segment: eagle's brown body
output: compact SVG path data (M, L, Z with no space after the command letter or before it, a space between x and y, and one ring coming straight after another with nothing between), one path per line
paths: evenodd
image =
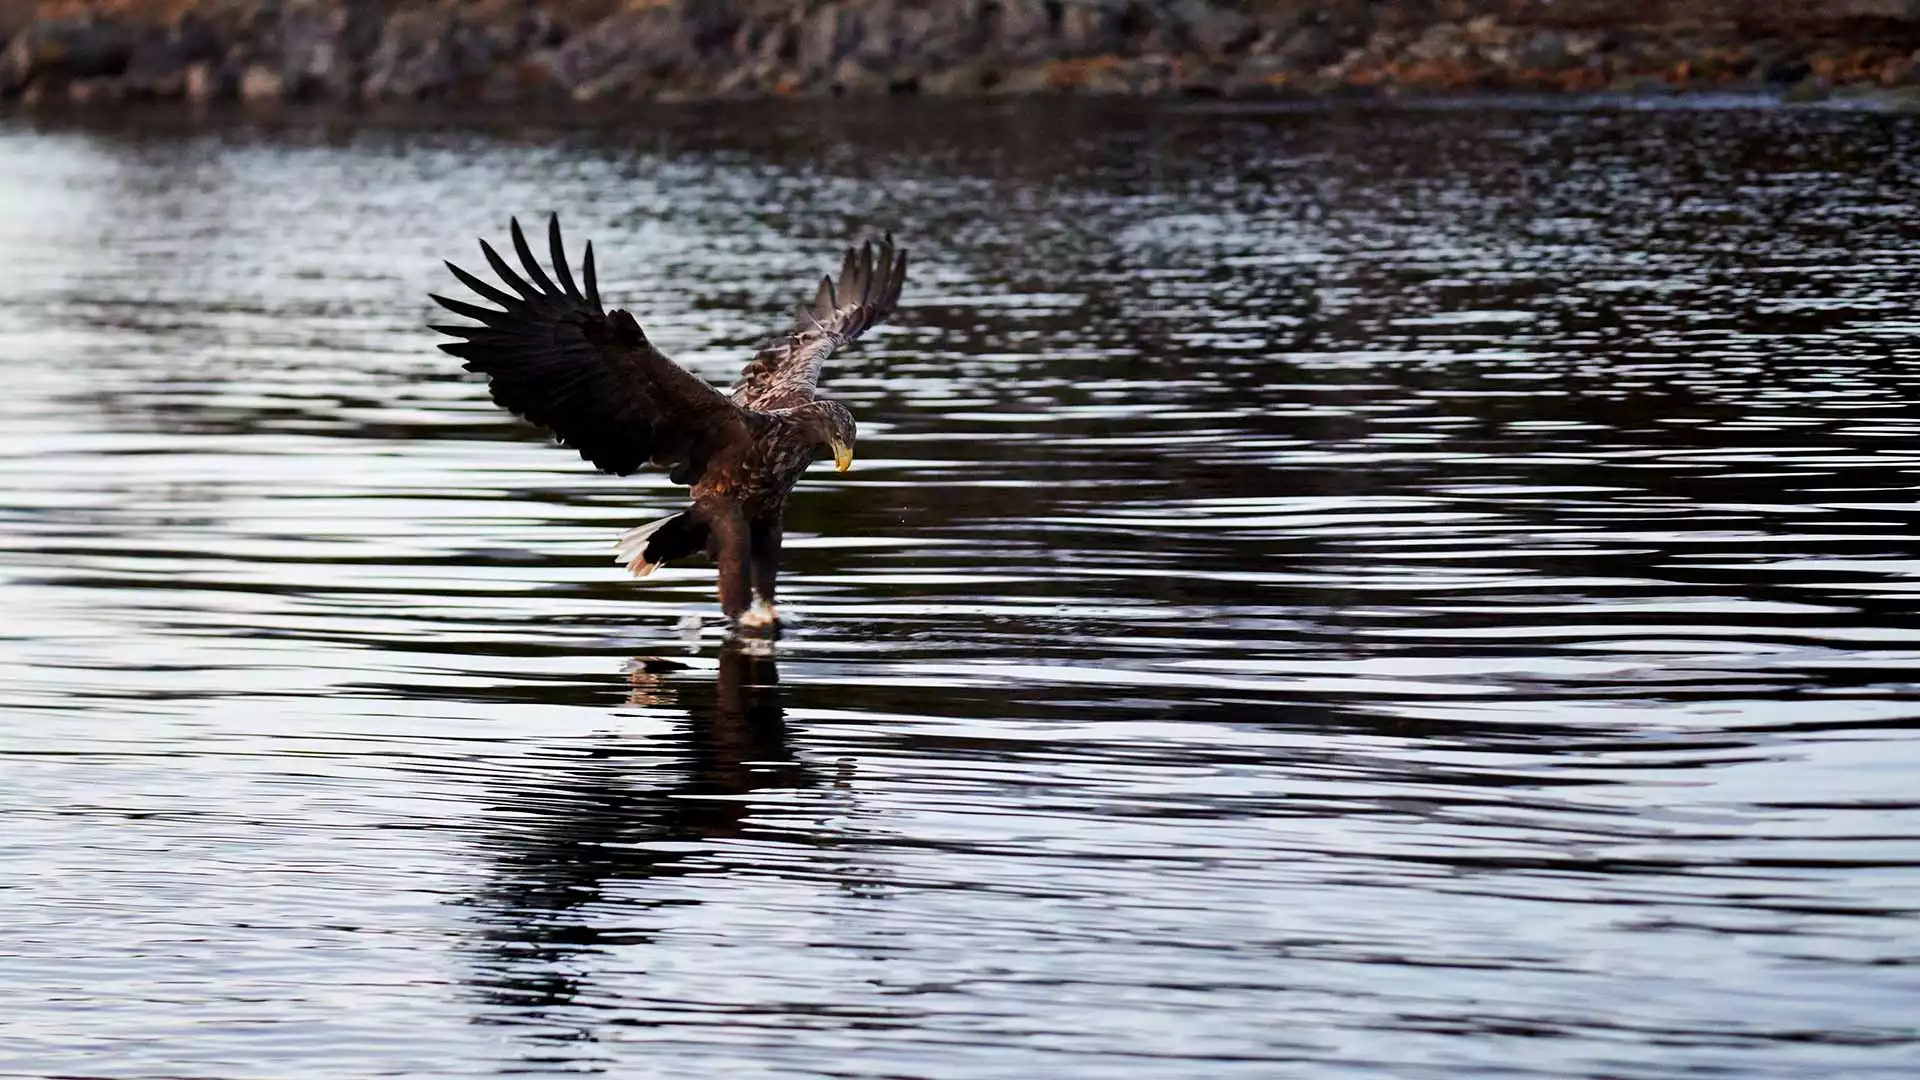
M842 405L817 396L816 387L824 358L892 313L905 280L906 253L895 254L890 240L845 253L838 284L823 278L813 304L802 309L794 332L757 353L727 396L655 350L629 312L601 310L590 243L584 256L584 290L573 282L556 218L549 225L549 243L556 282L540 267L516 221L510 229L525 278L483 241L481 249L512 294L448 263L456 277L500 310L434 297L438 303L481 324L434 328L465 339L440 346L488 376L494 401L545 428L602 470L625 476L650 463L665 468L674 481L691 487L692 505L684 512L625 533L619 547L622 562L642 577L664 562L703 552L719 564L718 595L725 615L748 623L771 623L786 498L811 463L831 456L842 470L849 464L855 432L853 417Z

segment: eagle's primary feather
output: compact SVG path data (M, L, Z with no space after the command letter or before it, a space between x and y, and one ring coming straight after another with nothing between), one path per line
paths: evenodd
M899 300L907 268L907 254L903 249L896 254L891 235L887 235L876 250L871 242L845 253L837 286L832 278L822 277L813 304L798 308L795 327L787 337L761 349L742 371L741 379L730 392L734 402L756 409L779 408L812 400L825 358L892 314Z

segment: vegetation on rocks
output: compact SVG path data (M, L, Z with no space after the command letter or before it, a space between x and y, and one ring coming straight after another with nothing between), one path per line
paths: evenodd
M680 100L805 95L1076 95L1294 97L1495 91L1643 93L1706 89L1782 92L1801 100L1840 94L1912 94L1920 83L1920 4L1907 0L1627 0L1320 0L398 0L0 0L0 98L87 103L133 99L364 102L447 100L467 102Z

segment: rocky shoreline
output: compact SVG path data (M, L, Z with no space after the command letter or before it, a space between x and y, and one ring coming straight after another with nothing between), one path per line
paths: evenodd
M348 103L601 103L814 97L1053 95L1270 99L1502 92L1658 94L1691 91L1774 93L1793 101L1862 96L1920 107L1920 3L1913 0L1685 0L1603 3L1598 0L1324 0L657 0L63 0L0 0L0 100L91 105L143 100Z

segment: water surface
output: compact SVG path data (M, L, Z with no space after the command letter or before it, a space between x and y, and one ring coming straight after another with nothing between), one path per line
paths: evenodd
M1911 1077L1920 1066L1920 540L1919 121L1791 111L1115 111L926 107L648 111L605 126L549 121L4 121L0 142L0 1026L0 1075L143 1077L609 1075L675 1077ZM614 535L683 501L662 476L608 479L498 411L423 330L446 258L552 209L599 250L602 294L639 314L657 345L723 383L851 238L890 227L916 254L903 311L829 368L828 387L861 417L856 469L812 472L793 504L782 593L797 622L772 651L723 644L707 569L676 566L635 584L611 562Z

